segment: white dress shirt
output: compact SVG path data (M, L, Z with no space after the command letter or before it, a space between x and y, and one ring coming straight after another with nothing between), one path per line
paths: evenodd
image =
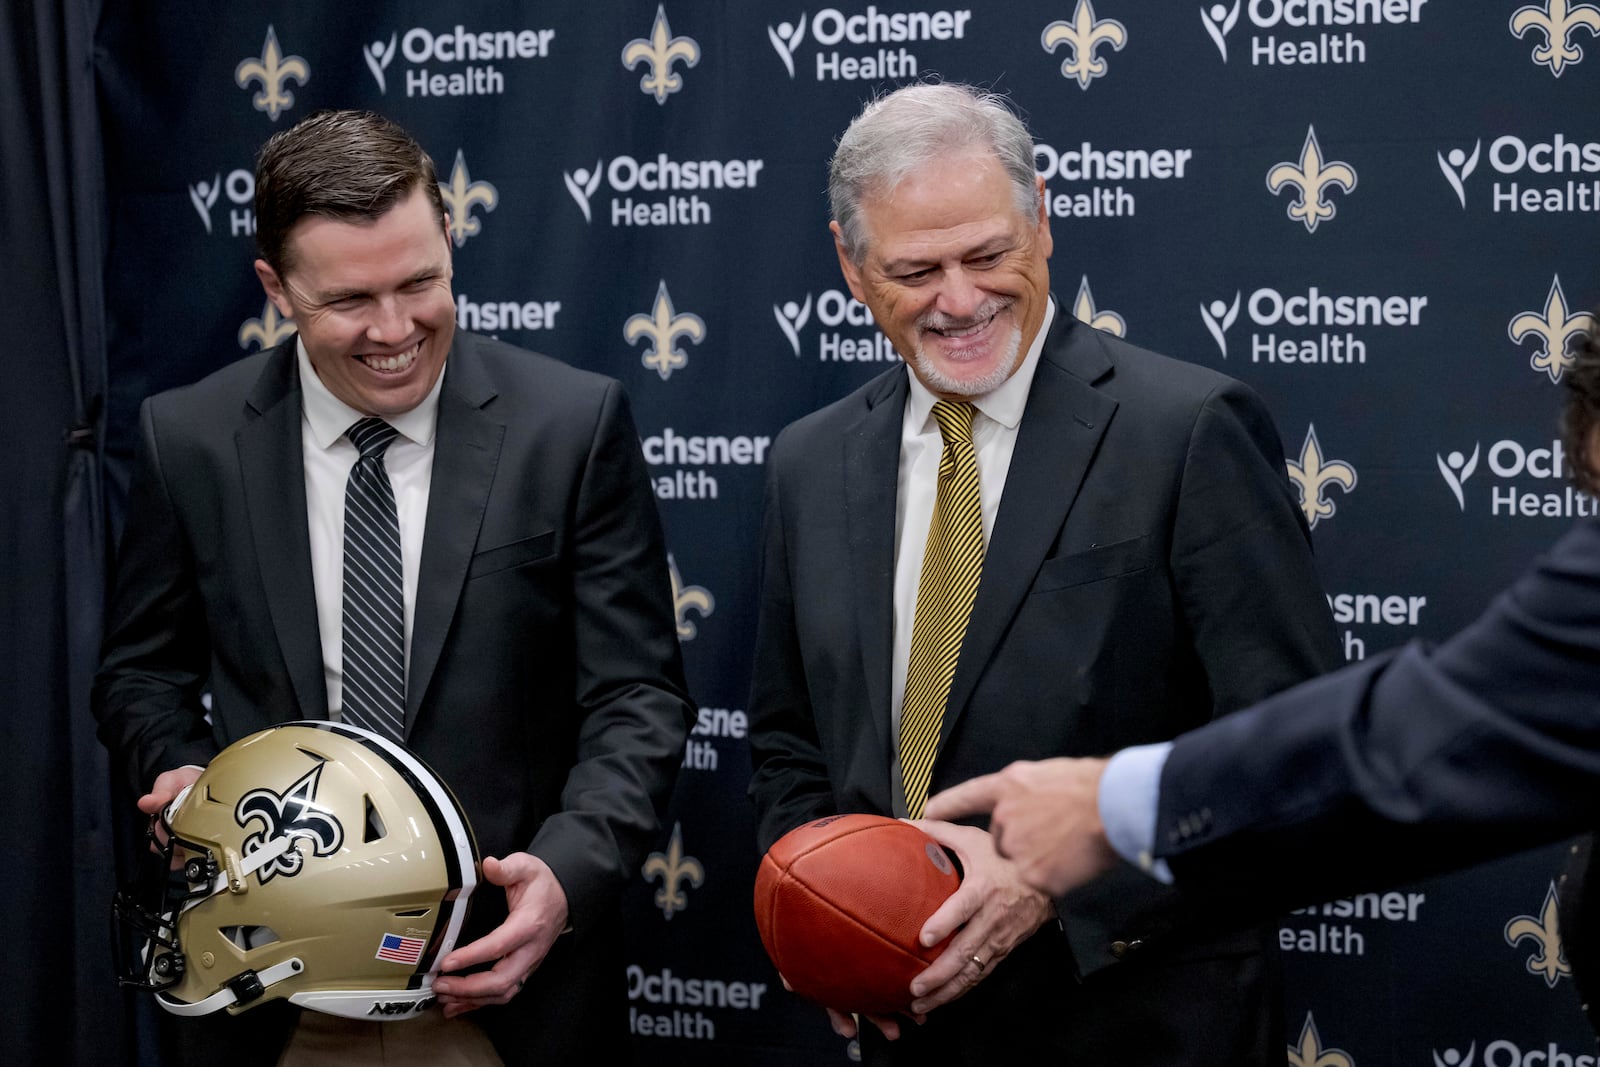
M311 560L330 717L338 722L342 708L342 635L345 484L360 452L344 435L348 428L364 416L333 395L322 382L310 363L303 341L297 341L303 412L302 441ZM399 432L383 456L395 497L400 529L403 596L405 662L409 673L411 635L433 461L439 394L444 376L442 372L423 401L412 410L386 419Z
M931 410L938 399L907 367L909 390L903 419L896 502L896 556L893 601L893 642L891 708L891 765L896 815L906 815L899 757L900 716L905 692L918 587L935 503L943 440ZM1019 427L1043 347L1056 311L1053 299L1047 303L1042 323L1020 366L999 388L971 400L976 409L972 427L977 463L984 544L988 547L1008 474Z

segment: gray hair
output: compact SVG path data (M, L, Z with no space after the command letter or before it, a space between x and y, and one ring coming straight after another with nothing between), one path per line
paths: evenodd
M1003 96L958 83L922 83L903 87L870 102L841 135L830 166L828 191L833 219L840 225L842 245L851 260L859 265L865 253L865 233L860 211L862 199L891 190L913 171L939 156L975 149L992 152L1012 182L1015 206L1022 217L1031 219L1039 209L1032 137Z

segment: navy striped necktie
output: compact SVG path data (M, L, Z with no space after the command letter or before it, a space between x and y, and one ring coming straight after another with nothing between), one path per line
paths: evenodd
M395 498L382 456L399 432L380 418L361 418L345 434L361 453L348 478L345 502L345 532L343 573L342 720L399 741L403 736L405 693L403 593L399 525Z

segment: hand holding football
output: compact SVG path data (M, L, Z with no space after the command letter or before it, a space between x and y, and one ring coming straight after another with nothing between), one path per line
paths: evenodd
M958 888L961 878L941 845L917 827L898 819L866 814L847 814L817 820L792 830L775 843L759 865L755 887L755 909L759 935L770 958L795 993L838 1011L883 1015L907 1011L912 998L909 982L941 954L947 941L925 948L917 938L928 917Z

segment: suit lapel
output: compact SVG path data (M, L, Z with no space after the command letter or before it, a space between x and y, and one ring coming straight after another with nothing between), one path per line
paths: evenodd
M843 439L844 501L849 564L856 619L856 643L860 651L873 737L881 749L881 758L863 760L862 765L884 767L883 779L870 790L881 802L881 810L890 810L889 754L896 496L901 432L907 388L905 371L887 375L880 389L868 394L867 409Z
M482 522L506 428L482 409L497 393L477 357L472 338L459 332L445 369L445 378L440 394L433 465L413 622L406 700L406 726L409 733L434 672L453 619Z
M1054 324L1044 346L1019 429L981 580L952 682L940 740L947 739L1034 580L1038 567L1055 541L1118 403L1091 385L1112 370L1092 330L1074 320L1058 300Z
M246 509L268 611L301 713L307 719L327 719L328 708L309 541L302 439L302 410L294 342L292 338L272 353L246 404L259 415L244 425L235 436Z

